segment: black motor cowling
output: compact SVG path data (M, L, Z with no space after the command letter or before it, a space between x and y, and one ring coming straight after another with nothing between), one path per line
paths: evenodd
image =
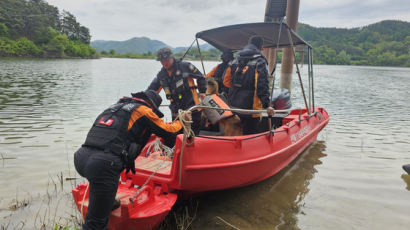
M292 106L290 95L289 91L286 89L275 88L272 95L270 104L273 108L277 110L281 110L290 109Z

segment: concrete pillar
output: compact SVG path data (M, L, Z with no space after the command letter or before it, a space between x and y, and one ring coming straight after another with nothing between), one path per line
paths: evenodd
M291 86L293 67L294 61L293 54L291 48L285 48L284 47L282 56L281 73L280 88L285 88L289 90L290 93L291 91ZM299 10L300 0L288 0L287 3L286 18L286 22L295 32L297 29L298 18Z
M269 90L271 93L272 86L273 88L273 84L274 78L273 80L273 75L271 75L272 71L273 71L274 65L276 61L276 49L274 48L264 48L262 52L266 59L267 59L268 63L269 77L268 75L269 81Z
M276 49L274 48L264 48L262 53L264 55L268 62L269 78L269 87L271 92L271 89L273 80L273 76L269 74L271 74L273 70L275 62L276 62ZM271 0L267 0L265 11L264 23L265 22L280 22L282 18L280 17L271 17L269 12L271 8L272 1Z

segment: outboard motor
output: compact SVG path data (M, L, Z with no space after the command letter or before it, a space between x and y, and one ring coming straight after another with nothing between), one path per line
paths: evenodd
M270 103L270 104L273 108L277 110L281 110L290 109L292 106L290 95L289 91L286 89L276 88L273 90L272 99Z
M286 89L275 88L273 91L272 98L270 105L271 106L276 110L283 110L290 109L292 106L290 95L289 91ZM284 117L288 116L288 113L275 113L275 115L269 119L271 119L271 124L274 129L279 127L282 126L282 122L284 118ZM267 117L263 117L259 127L261 131L267 131L268 123Z

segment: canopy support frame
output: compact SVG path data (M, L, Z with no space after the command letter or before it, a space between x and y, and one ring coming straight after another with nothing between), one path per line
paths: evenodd
M201 64L203 69L203 75L206 76L205 68L204 65L202 55L199 44L198 39L199 38L194 39L196 40L198 50L200 57Z
M276 47L275 54L275 60L273 69L271 74L270 74L272 77L271 92L270 97L270 101L272 101L273 97L274 87L276 76L277 61L278 57L279 44L278 42ZM281 36L281 32L284 18L283 20L283 17L280 23L279 31L278 36L278 41L280 41Z
M183 60L190 50L194 44L197 39L194 39L194 40L184 54L181 58L181 60Z
M296 70L299 80L303 97L305 105L308 111L309 116L311 113L309 105L308 105L303 84L300 73L299 67L296 60L296 56L295 47L294 47L291 35L290 28L288 28L288 34L291 46L290 48L291 48L293 54L295 66L296 66Z
M313 66L313 49L310 47L308 47L308 51L309 51L308 57L310 68L309 74L311 78L311 83L312 89L311 87L312 95L312 105L313 113L315 110L315 106L314 87L314 83Z

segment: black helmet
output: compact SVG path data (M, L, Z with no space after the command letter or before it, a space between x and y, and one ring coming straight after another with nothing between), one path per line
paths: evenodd
M233 55L232 51L228 50L225 50L221 55L221 59L224 60L224 59L229 60L233 60Z
M156 91L152 90L145 90L147 91L142 91L137 93L133 93L131 94L132 96L133 97L145 100L148 104L149 108L150 106L154 112L158 117L162 118L165 115L159 110L159 106L160 106L162 102L162 98L161 97Z
M255 36L250 37L249 42L249 44L253 44L254 45L259 49L260 49L264 46L263 45L264 42L262 37L257 35L253 35Z
M157 53L157 59L155 60L159 61L169 59L171 57L173 57L173 54L170 48L166 47L159 49Z

